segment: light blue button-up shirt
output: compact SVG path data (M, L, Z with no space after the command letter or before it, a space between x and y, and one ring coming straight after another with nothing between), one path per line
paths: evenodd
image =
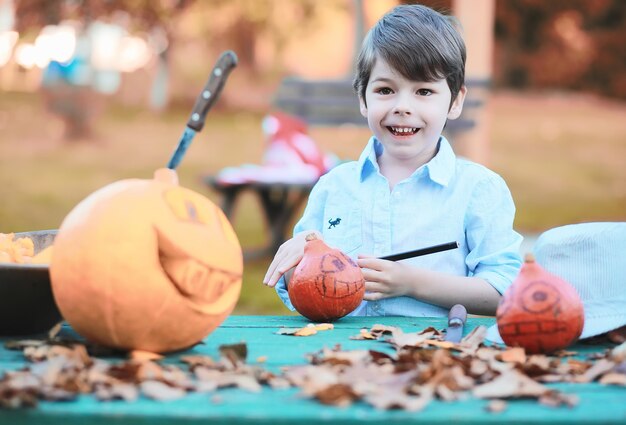
M326 244L339 249L355 259L360 254L383 256L454 241L459 243L458 249L402 260L413 266L461 276L476 276L484 279L501 294L518 274L521 264L519 249L522 238L513 228L515 208L509 189L501 177L484 166L456 157L448 141L441 136L438 152L432 160L419 168L408 178L400 182L390 191L387 179L381 175L377 160L383 149L382 144L372 137L358 160L339 165L320 178L311 193L303 215L294 228L294 234L307 230L316 230L321 233ZM396 297L377 301L363 301L351 315L381 316L388 315L411 316L446 316L447 309L408 297ZM276 291L287 307L293 309L282 277L276 286Z

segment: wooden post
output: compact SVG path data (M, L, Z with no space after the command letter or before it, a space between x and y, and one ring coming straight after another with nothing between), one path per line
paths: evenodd
M453 14L460 20L467 49L466 78L468 85L468 94L466 100L478 100L482 102L481 106L467 110L467 116L475 121L475 127L456 135L452 143L457 154L482 164L488 164L490 155L491 117L489 94L491 83L493 59L495 0L453 0Z

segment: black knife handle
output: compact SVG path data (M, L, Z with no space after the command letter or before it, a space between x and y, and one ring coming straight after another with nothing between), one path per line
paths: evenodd
M467 316L467 312L465 307L460 304L456 304L450 309L448 317L448 325L462 325L466 322Z
M229 50L222 53L215 65L207 82L197 99L193 108L192 113L187 123L187 127L200 132L204 125L207 113L219 97L224 86L227 78L232 70L238 64L238 59L235 53Z

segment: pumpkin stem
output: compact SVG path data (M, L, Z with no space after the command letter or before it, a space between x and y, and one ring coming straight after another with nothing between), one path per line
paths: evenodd
M305 240L308 242L313 240L317 240L318 238L316 234L314 233L310 233L306 235Z
M179 184L178 177L176 171L171 169L165 168L158 168L154 173L154 180L159 182L172 184L177 185Z

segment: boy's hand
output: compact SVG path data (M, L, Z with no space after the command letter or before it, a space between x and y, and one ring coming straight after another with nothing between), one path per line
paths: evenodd
M373 301L394 297L409 295L412 291L411 283L411 272L410 267L402 263L379 259L371 256L359 255L356 263L361 267L365 281L365 291L364 300Z
M306 243L306 236L313 233L321 240L323 239L322 235L316 231L304 231L299 233L292 238L286 241L280 246L265 275L262 283L273 288L278 281L286 272L295 267L299 263L303 256L304 250L304 246Z

